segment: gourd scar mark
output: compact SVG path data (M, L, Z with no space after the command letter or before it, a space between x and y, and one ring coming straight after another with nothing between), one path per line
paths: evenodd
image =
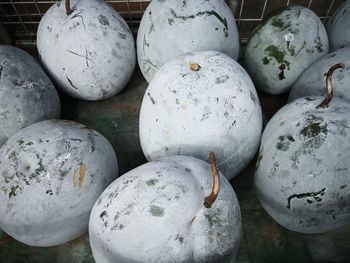
M287 201L288 201L287 209L288 208L290 211L291 207L291 203L293 199L297 199L312 198L317 202L323 201L321 197L325 194L326 188L323 188L323 189L317 192L310 192L298 194L294 194L288 197ZM312 200L308 199L307 200L308 203L312 203Z
M68 77L67 75L66 77L69 83L74 89L78 89L72 82Z
M224 18L217 13L217 12L213 10L209 11L201 11L197 13L194 15L184 16L176 14L176 12L172 9L170 9L170 11L174 18L179 19L186 20L191 19L195 19L195 17L200 17L205 15L208 16L215 16L224 26L224 31L225 37L226 39L229 35L228 30L228 24L226 18Z
M83 17L81 15L82 12L80 12L76 14L71 17L70 20L74 19L75 18L80 18L84 28L85 31L86 29Z
M89 61L93 63L94 64L95 64L93 60L90 58L89 57L89 52L86 48L85 51L85 56L77 53L73 51L69 50L66 51L77 56L84 58L86 62L87 67L89 67Z

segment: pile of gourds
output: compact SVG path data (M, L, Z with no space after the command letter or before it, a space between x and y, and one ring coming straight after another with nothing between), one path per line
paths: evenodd
M326 29L315 13L303 6L292 6L276 11L265 19L253 33L242 53L237 28L232 12L223 0L193 0L175 1L153 0L145 11L137 34L136 49L133 35L124 19L111 7L102 0L63 0L53 5L42 18L37 32L37 45L43 69L33 57L16 47L0 45L0 144L0 228L19 241L32 246L54 246L78 237L89 228L90 242L96 262L231 262L237 255L242 234L242 224L238 200L229 181L243 170L254 158L258 152L255 175L256 190L261 203L272 218L285 228L302 233L323 233L350 223L350 107L349 103L350 63L350 1L346 1L328 22ZM117 157L110 143L98 132L73 121L60 120L60 102L55 87L77 99L93 101L117 96L131 78L136 64L136 54L140 68L149 85L142 101L139 123L139 134L143 153L149 162L118 177ZM264 129L261 107L255 87L262 92L280 94L289 92L289 102L273 116ZM243 54L243 67L238 62L239 54Z

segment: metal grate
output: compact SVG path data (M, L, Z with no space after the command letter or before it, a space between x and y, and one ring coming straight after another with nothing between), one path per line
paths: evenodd
M51 5L58 1L56 0L0 0L0 21L7 28L16 45L35 44L36 34L37 28L41 18ZM278 8L288 5L297 4L305 6L311 9L325 22L334 12L338 6L342 4L345 0L240 0L236 10L235 15L240 34L241 42L246 42L251 33L254 29L268 13ZM143 13L151 0L106 0L110 5L124 17L132 30L136 33Z

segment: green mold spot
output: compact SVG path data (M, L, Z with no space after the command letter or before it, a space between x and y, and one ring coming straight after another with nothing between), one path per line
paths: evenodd
M19 145L22 145L24 142L24 140L22 139L20 139L17 141Z
M284 27L284 23L281 17L273 17L272 20L271 25L277 27L282 28Z
M9 193L9 198L10 198L17 195L17 192L16 192L19 187L18 185L16 186L12 186Z
M37 157L39 160L38 166L39 166L36 170L35 168L35 173L38 175L45 170L45 169L42 163L42 157L41 159L37 153Z
M160 181L156 179L155 179L151 179L149 180L145 183L149 186L153 186L155 185Z
M68 170L59 170L59 180L61 180L62 181L69 172Z
M300 134L304 136L304 137L311 138L315 137L322 133L326 135L328 134L327 124L322 124L321 122L317 121L309 121L308 125L301 130L300 133Z
M165 212L164 213L164 208L154 205L153 205L151 206L150 207L149 212L150 212L152 216L157 217L163 217Z
M290 135L288 135L287 138L289 140L292 142L295 142L295 139Z
M286 135L288 136L279 136L278 139L279 140L276 145L276 148L281 151L286 151L288 150L291 143L291 142L295 142L294 138L290 135Z
M277 174L278 167L280 166L279 162L275 162L274 161L273 166L270 171L270 175L272 176L276 176Z
M314 40L315 46L315 47L319 53L323 53L324 51L323 46L321 42L320 37L317 37L315 41Z
M264 66L265 65L269 64L270 60L269 62L269 59L265 56L262 61L263 61Z
M108 217L107 211L103 211L100 215L99 218L103 221L105 221L105 217Z
M265 54L266 54L270 57L274 58L279 64L285 64L289 70L289 68L290 63L289 62L285 60L285 53L282 51L277 47L273 45L271 45L265 48Z

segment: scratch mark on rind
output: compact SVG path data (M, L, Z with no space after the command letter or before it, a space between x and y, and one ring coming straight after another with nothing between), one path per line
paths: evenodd
M319 196L323 196L325 194L326 188L323 188L323 189L317 192L311 192L298 194L294 194L288 197L287 201L288 201L287 209L288 208L290 211L291 207L291 203L293 199L301 199L309 197L313 198L318 202L322 200Z
M71 80L66 76L67 79L70 84L74 89L78 89L78 88L74 86Z
M210 16L214 15L224 26L225 27L224 29L225 37L228 37L229 33L228 32L228 24L226 18L221 17L217 12L213 10L209 11L200 11L194 15L184 16L175 14L177 13L172 9L170 9L171 14L176 18L179 19L185 20L189 19L193 19L196 17L204 16L205 15Z

